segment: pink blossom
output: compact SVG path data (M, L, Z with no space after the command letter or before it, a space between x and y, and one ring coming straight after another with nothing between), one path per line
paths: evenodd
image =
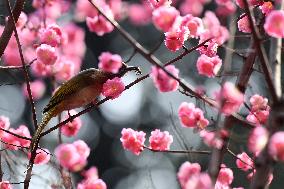
M51 155L50 157L50 153L48 149L37 149L36 154L37 152L37 154L34 161L35 164L41 165L45 164L49 162ZM29 160L31 158L31 154L29 151L28 156Z
M192 176L187 182L185 188L186 189L213 189L212 184L212 182L208 174L206 173L200 173L202 174L197 174Z
M41 44L36 50L37 60L41 62L46 65L52 65L56 62L57 58L57 56L56 49L53 47L49 45L45 44Z
M122 136L120 139L121 143L122 141L123 148L132 152L136 155L139 155L144 148L143 146L144 146L145 139L146 133L145 133L142 131L135 131L130 128L123 128L122 133L121 131Z
M44 94L46 89L46 87L43 81L39 80L34 80L36 81L30 82L30 87L33 98L36 100L40 99ZM27 89L27 84L23 84L22 89L23 93L26 98L29 98L29 95Z
M86 22L88 27L91 32L95 32L98 36L103 36L104 34L112 32L114 28L111 23L106 20L107 19L102 16L103 15L99 15L94 17L93 18L89 17L86 18Z
M159 29L165 32L167 32L172 26L175 20L179 15L180 14L178 10L174 7L170 6L171 7L165 6L161 6L153 11L152 15L152 19L155 26Z
M90 2L83 0L80 0L76 1L76 3L75 12L74 10L76 20L81 21L82 21L87 17L93 17L98 15L98 13L96 9L94 8Z
M204 143L210 147L215 147L213 148L221 149L223 145L223 140L221 138L217 137L216 138L216 133L214 132L209 132L205 130L201 130L203 131L200 131L200 137L202 137Z
M3 189L12 189L13 188L11 184L10 185L9 181L3 181L1 182L0 183L0 188Z
M258 155L261 150L265 147L268 141L268 132L266 128L260 126L255 128L254 128L250 134L248 140L248 149L253 153L256 155Z
M233 171L229 168L228 168L224 165L222 163L217 180L217 182L218 182L223 185L228 186L232 183L234 177L233 175Z
M205 118L202 110L198 108L197 109L193 103L191 103L183 102L180 106L178 110L178 112L179 118L182 124L182 126L187 127L196 127L200 129L204 129L209 123L209 121Z
M273 2L268 1L266 2L264 2L260 7L261 10L263 14L267 15L272 11L274 7L272 3Z
M157 67L153 66L151 70L151 72L150 76L152 79L157 89L159 89L160 92L167 92L176 91L178 88L179 84L176 80L172 78L166 73L161 69ZM164 68L174 76L178 78L179 70L172 65L169 65Z
M274 160L279 161L284 161L284 131L279 131L272 135L272 137L270 139L268 149L269 149L269 153L272 157Z
M253 123L258 125L261 124L265 124L268 118L270 109L270 106L268 106L268 99L261 96L257 94L255 95L254 95L250 98L251 110L249 114L246 118L249 121Z
M213 40L211 40L207 42L202 46L197 49L201 55L202 54L203 54L209 57L213 57L216 56L218 48L219 45ZM200 39L199 44L203 42L203 40L202 42Z
M216 14L221 17L223 17L231 15L235 13L237 9L236 5L231 1L229 1L226 3L218 6L216 10Z
M203 32L204 28L202 20L198 17L193 17L192 15L188 14L186 15L182 18L182 22L181 24L182 26L186 26L188 29L190 33L190 36L193 37L197 38L202 32Z
M115 77L115 78L107 80L104 84L103 86L102 93L105 97L109 97L113 99L114 99L120 96L123 91L124 91L125 87L124 83L122 82L121 78L117 77Z
M203 54L203 55L200 56L197 61L197 69L199 73L199 74L204 75L209 77L213 77L217 74L220 69L222 65L222 61L218 56L210 57L207 56Z
M41 43L43 43L49 45L53 47L59 46L61 42L62 38L62 33L60 27L57 25L51 25L41 30L40 31L40 39Z
M274 10L269 14L267 15L264 26L265 31L271 36L277 38L284 38L284 29L283 31L284 25L284 11L282 10Z
M75 118L71 121L70 121L62 126L60 127L62 134L69 137L77 135L77 134L82 126L82 122L80 118L81 117L77 117ZM70 113L70 115L74 115L78 113L74 110L69 111ZM65 119L68 119L69 117L69 115L67 115L66 114Z
M98 171L96 167L94 166L91 167L87 170L83 171L82 174L86 180L91 179L91 180L95 180L99 178L98 173Z
M109 52L103 52L99 57L99 62L98 67L102 70L106 72L117 73L119 73L118 72L122 65L122 59L120 55L116 54L112 54Z
M88 157L90 153L90 149L86 143L82 140L78 140L74 142L73 141L73 145L76 147L78 154L79 152L79 155L85 159L87 159L87 157Z
M66 81L72 78L75 74L75 63L70 60L69 60L66 58L61 58L59 62L58 60L57 62L54 66L55 77L57 81Z
M90 179L91 180L87 179L89 180L85 180L79 183L77 187L77 189L107 189L107 187L104 181L100 179L94 179L96 180Z
M236 23L238 23L238 27L239 31L243 32L244 33L251 33L251 29L249 20L248 16L244 16Z
M43 77L48 76L52 74L52 69L51 65L47 65L43 63L40 61L35 61L32 65L31 67L34 74L34 75Z
M18 50L16 48L10 47L10 41L9 44L7 47L3 56L3 60L4 60L6 65L11 66L20 66L22 64Z
M77 141L73 142L75 143L69 144L62 144L58 146L57 147L55 150L55 155L59 162L61 166L68 169L72 171L78 171L80 170L86 165L87 161L87 157L88 157L90 153L90 149L89 148L85 142L81 140Z
M10 126L10 121L8 117L4 116L1 115L0 118L0 128L3 129L8 130ZM7 132L0 130L0 131L0 138L2 138L2 136Z
M128 15L131 22L132 23L135 25L145 25L149 23L151 21L152 11L150 6L145 5L145 3L141 4L134 3L129 6Z
M31 136L28 128L26 128L28 127L24 125L20 125L13 133L17 134L24 137L31 138ZM20 145L20 146L25 147L29 147L30 145L30 141L28 140L23 139L16 137L16 140L19 141Z
M173 29L165 33L165 44L168 49L174 52L178 50L183 46L184 42L188 39L189 33L189 31L187 27L179 27L175 28L171 28Z
M256 94L254 95L250 98L250 103L252 106L252 111L265 110L267 110L269 106L268 105L268 99L261 96L261 95Z
M222 105L221 109L224 114L228 115L233 113L237 111L243 102L244 100L244 96L235 86L235 85L229 82L226 82L223 86L219 93L217 93L217 99L220 105Z
M171 143L173 142L173 138L172 135L170 135L168 131L161 132L159 129L157 129L151 132L151 134L150 139L149 137L150 147L151 149L160 151L169 150L170 148Z
M244 152L241 152L243 153L237 155L238 159L236 160L236 164L238 168L242 169L244 171L248 171L248 170L253 168L254 164L251 158Z
M188 162L185 162L181 165L177 174L178 179L182 188L182 189L186 189L185 188L187 182L193 175L198 174L200 173L201 169L200 165L197 163L191 163L187 161Z

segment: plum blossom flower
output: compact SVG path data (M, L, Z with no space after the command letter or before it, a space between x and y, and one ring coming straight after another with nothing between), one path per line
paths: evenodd
M274 160L279 161L284 161L284 133L283 131L279 131L272 135L272 137L270 139L268 149L269 149L269 153L272 157Z
M30 142L31 141L20 138L19 138L15 136L5 132L2 136L1 139L6 143L5 145L8 149L13 150L17 150L21 147L28 147L30 146ZM11 128L8 130L11 132L19 135L24 137L31 138L30 132L29 132L28 128L24 125L20 125L17 129Z
M234 177L233 175L233 171L229 168L228 168L223 164L222 163L217 180L217 181L216 185L218 183L219 185L228 186L232 183ZM216 189L216 186L215 187Z
M187 161L185 162L181 165L177 174L178 179L182 188L184 189L188 180L194 175L197 174L199 174L201 170L201 166L197 163L191 163Z
M220 69L222 65L222 61L218 56L210 57L207 56L203 54L198 58L197 63L197 69L199 73L199 74L204 75L208 77L213 77L217 74Z
M41 44L36 50L37 60L41 62L46 65L52 65L56 62L57 58L57 56L56 49L53 47L49 45L45 44Z
M178 89L179 84L176 80L172 78L166 73L161 69L157 67L153 66L150 75L153 81L155 86L162 92L166 92L175 91ZM176 77L178 77L179 71L175 66L171 65L169 65L165 67L166 70Z
M114 28L110 22L105 19L102 15L98 15L94 17L93 18L89 17L86 18L86 22L88 27L91 32L95 32L98 36L103 36L104 34L112 32Z
M269 35L276 38L284 38L284 29L283 31L284 25L284 11L282 10L272 10L267 16L265 20L264 28L265 30L268 34Z
M110 98L114 99L120 96L123 91L124 91L125 87L124 83L122 82L121 78L117 77L115 77L115 78L107 80L104 84L103 86L102 93L105 97L112 97Z
M23 12L21 12L21 13L16 24L16 27L22 29L25 25L28 19L27 15Z
M190 37L194 37L197 38L204 30L204 26L202 20L198 17L193 17L192 15L188 14L183 17L182 16L182 21L181 26L186 26L188 29L190 33Z
M35 164L41 165L45 164L49 162L50 158L51 157L48 149L37 149L36 152L37 154L34 161ZM28 156L29 160L31 158L31 154L29 151Z
M109 52L103 52L99 57L99 62L98 67L102 70L106 72L117 73L119 73L118 72L122 65L122 59L120 55L116 54L112 54Z
M175 27L170 30L169 31L165 33L165 44L166 46L169 50L174 52L180 49L183 45L186 40L187 40L190 33L187 27L181 26L183 27Z
M243 32L244 33L251 33L251 29L249 20L248 16L244 16L236 23L238 23L238 27L239 31Z
M53 47L55 47L59 46L62 40L62 32L59 26L54 24L53 24L51 25L50 25L46 28L40 30L40 34L39 35L41 43L49 45Z
M185 188L186 189L213 189L212 184L212 183L211 179L207 173L202 173L194 175L187 181Z
M202 46L197 49L201 55L203 54L209 57L215 57L217 53L218 47L219 46L214 40L210 40L207 42ZM204 41L202 41L200 39L199 44L200 44Z
M244 171L248 171L248 170L253 168L254 164L251 158L244 152L241 152L243 153L237 155L238 159L236 160L236 164L238 168L242 169Z
M243 102L244 100L244 96L235 86L235 85L229 82L226 82L223 86L221 90L216 94L217 100L222 107L221 108L222 112L227 115L231 114L237 111Z
M249 115L245 118L249 121L253 123L258 125L261 124L265 124L267 120L269 115L270 107L268 104L268 99L261 96L257 94L255 95L253 95L250 99L251 109Z
M171 7L165 6L161 6L153 11L152 16L153 24L159 29L165 32L167 32L172 26L175 20L180 14L178 10L174 7L170 6Z
M84 180L78 184L77 189L107 189L107 187L104 181L100 179L94 179L96 180L90 179L86 180Z
M193 103L191 103L183 102L180 106L178 110L178 112L179 118L182 124L182 126L187 127L196 127L200 129L204 129L209 123L209 121L205 118L202 110L198 108L197 109Z
M168 131L161 132L159 129L155 129L157 130L152 131L149 140L150 144L150 148L154 150L164 151L165 150L169 150L170 148L171 143L173 142L173 138L172 135L170 135Z
M144 148L143 146L144 146L145 139L146 133L145 133L142 131L134 131L133 129L129 128L123 128L122 133L121 131L122 137L121 135L120 141L122 142L123 148L132 152L136 155L139 155Z
M62 134L69 137L77 135L77 134L82 126L82 119L81 121L80 117L76 117L76 118L60 127ZM74 115L78 113L74 110L69 111L70 113L70 115ZM65 119L69 118L68 114L67 116L66 114Z
M251 132L248 139L248 149L257 156L261 150L265 147L268 141L268 138L269 134L266 128L260 126L255 128L254 128Z
M9 181L3 181L1 182L0 183L0 188L3 189L12 189L13 188Z
M94 166L91 167L87 170L86 170L81 173L84 177L86 179L90 179L95 180L99 178L98 173L98 169Z
M86 164L87 163L87 159L90 153L90 149L89 148L85 142L81 140L77 141L76 141L71 144L61 144L55 148L55 155L59 162L61 166L72 171L78 171L82 169Z
M272 2L270 1L266 1L268 2L263 2L263 3L260 7L261 10L263 14L268 15L273 9L274 8Z

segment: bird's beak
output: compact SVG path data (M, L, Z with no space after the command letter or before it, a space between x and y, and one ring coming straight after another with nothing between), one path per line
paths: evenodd
M127 64L123 63L123 65L121 69L122 69L122 72L126 73L130 71L135 71L137 75L141 75L142 73L140 68L136 66L128 66Z

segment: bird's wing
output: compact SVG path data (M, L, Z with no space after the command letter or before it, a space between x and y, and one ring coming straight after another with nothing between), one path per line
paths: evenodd
M75 77L65 83L61 86L59 88L54 94L51 98L49 102L45 108L44 107L43 113L45 113L52 109L69 96L77 92L79 88L83 88L89 83L86 83L83 77L79 77L75 76Z

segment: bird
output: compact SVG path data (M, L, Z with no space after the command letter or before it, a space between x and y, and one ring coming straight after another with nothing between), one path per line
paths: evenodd
M67 111L87 105L95 101L102 91L103 85L108 79L112 79L116 77L120 77L124 76L128 71L134 71L138 74L142 74L140 68L135 66L129 66L124 63L117 73L106 72L99 69L94 68L90 68L80 72L75 76L61 85L55 92L51 98L49 102L43 110L43 117L41 122L38 126L32 138L30 147L30 151L33 152L38 148L40 136L43 131L45 127L51 119L59 114L64 111Z

